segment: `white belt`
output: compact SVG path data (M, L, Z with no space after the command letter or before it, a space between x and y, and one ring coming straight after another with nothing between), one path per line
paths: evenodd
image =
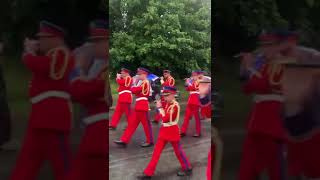
M139 97L141 98L137 98L136 101L147 100L149 99L146 97Z
M283 102L284 100L284 96L280 95L272 94L269 94L265 95L255 95L253 100L255 101L253 102L259 103L257 102L270 101L276 101Z
M46 91L48 92L44 92L36 96L31 98L31 103L34 104L39 102L45 99L52 97L56 97L66 99L70 99L70 94L67 93L63 91Z
M178 124L178 121L174 121L172 122L162 123L163 127L168 127L173 126Z
M98 122L102 120L107 120L109 118L109 114L107 113L98 113L100 114L93 115L83 119L83 122L87 125L88 125Z
M119 94L120 95L124 93L128 93L132 94L133 93L129 90L122 90L124 91L120 91Z
M201 94L197 91L191 91L190 94Z

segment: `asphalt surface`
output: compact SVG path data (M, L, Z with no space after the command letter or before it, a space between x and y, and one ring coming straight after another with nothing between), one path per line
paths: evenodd
M202 120L202 136L198 138L191 137L195 132L195 127L194 120L191 120L186 137L182 138L181 144L193 168L193 174L189 177L179 177L175 174L180 170L180 165L173 151L171 144L167 144L161 155L154 177L151 179L160 180L178 180L182 179L195 180L206 180L206 173L208 153L209 149L211 146L211 122L206 120ZM119 138L127 124L126 119L122 118L116 131L109 131L109 179L116 180L135 180L138 175L141 175L151 158L154 147L142 148L139 146L145 139L144 131L141 124L137 129L130 142L126 148L120 148L112 142ZM160 124L153 124L152 127L155 141L157 138ZM181 112L179 124L183 123L183 112ZM184 109L184 104L182 104L182 109ZM151 118L153 114L153 111L151 111Z

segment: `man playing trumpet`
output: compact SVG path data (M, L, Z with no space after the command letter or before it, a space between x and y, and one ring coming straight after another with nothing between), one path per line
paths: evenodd
M171 72L170 70L163 70L163 75L160 79L161 87L161 91L163 91L163 87L168 86L173 86L171 87L175 86L175 79L172 77ZM156 111L156 115L155 113L154 121L152 122L157 123L159 123L159 121L161 117L161 116L158 111L157 109ZM161 95L161 101L164 106L165 106L165 102L166 103L163 97Z
M29 95L32 106L27 129L23 145L20 153L17 159L16 165L12 173L11 180L32 180L36 179L42 165L45 160L49 160L54 170L55 179L62 180L69 169L71 154L69 140L69 136L71 128L72 113L70 95L68 91L69 83L69 77L75 63L74 58L67 47L64 40L65 32L63 28L51 22L45 21L41 21L38 35L39 41L32 41L26 38L25 45L25 51L23 55L23 62L32 73L32 78L29 87Z
M109 124L109 129L113 130L116 129L117 126L122 115L125 114L128 122L128 120L131 108L132 98L132 92L130 91L132 84L132 79L129 73L131 72L128 69L124 68L122 68L120 74L117 74L116 82L119 85L118 90L119 95L117 104L113 115L110 123Z
M199 71L193 71L192 74L191 78L186 79L185 85L187 92L188 90L190 94L188 99L187 106L186 110L183 124L181 130L181 137L184 137L186 134L187 129L191 118L194 117L196 124L196 134L192 135L195 137L200 137L201 135L201 124L199 114L200 107L199 92L199 83L198 79Z

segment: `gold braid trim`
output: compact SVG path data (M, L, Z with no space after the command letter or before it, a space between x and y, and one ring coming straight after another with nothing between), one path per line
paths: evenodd
M145 82L144 80L141 86L142 86L142 93L143 95L147 95L149 92L149 87L150 89L149 84L149 83L146 79Z
M200 84L198 79L197 81L196 79L195 84L195 88L198 89Z
M52 56L52 60L50 66L50 73L49 75L52 79L57 80L62 79L66 71L68 64L69 51L65 48L61 47L57 48L55 48L49 51L48 53L49 57L50 55ZM57 63L57 58L59 50L60 51L62 51L65 57L64 58L63 66L61 67L60 71L56 72L56 71L55 67Z
M171 76L169 83L170 86L174 86L175 82L175 81ZM171 82L171 83L170 84L170 82Z
M127 76L125 79L125 87L129 87L129 86L131 82L132 81L130 77Z
M177 111L177 116L175 120L176 121L178 122L179 120L180 111L180 107L178 103L175 101L174 101L172 105L169 106L167 112L171 113L170 114L170 119L169 120L171 124L173 120L173 118L172 117L174 112L174 108L176 105L178 110Z
M268 68L269 79L269 83L272 85L279 85L281 84L283 79L280 77L278 81L275 80L275 76L279 75L281 73L282 69L283 68L281 64L280 64L272 63L274 64L269 64L272 66Z

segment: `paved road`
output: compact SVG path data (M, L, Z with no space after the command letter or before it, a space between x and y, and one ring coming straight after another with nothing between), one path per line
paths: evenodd
M202 123L202 128L203 136L200 138L195 138L191 136L195 133L195 126L194 121L190 121L189 130L187 136L182 139L181 144L193 167L193 176L186 178L187 177L181 178L176 176L177 171L180 169L180 165L170 144L167 144L162 154L153 179L160 180L178 180L182 179L197 180L206 180L206 171L208 151L211 145L211 122L203 120ZM114 145L113 140L118 139L123 132L123 129L126 125L126 121L122 118L120 125L116 131L109 131L109 152L110 156L109 165L109 177L113 180L135 180L137 175L140 175L150 160L154 147L146 148L141 148L140 143L145 140L144 130L140 124L130 143L124 150ZM160 125L153 125L153 131L155 139L156 139ZM179 123L182 124L183 116L182 116Z

